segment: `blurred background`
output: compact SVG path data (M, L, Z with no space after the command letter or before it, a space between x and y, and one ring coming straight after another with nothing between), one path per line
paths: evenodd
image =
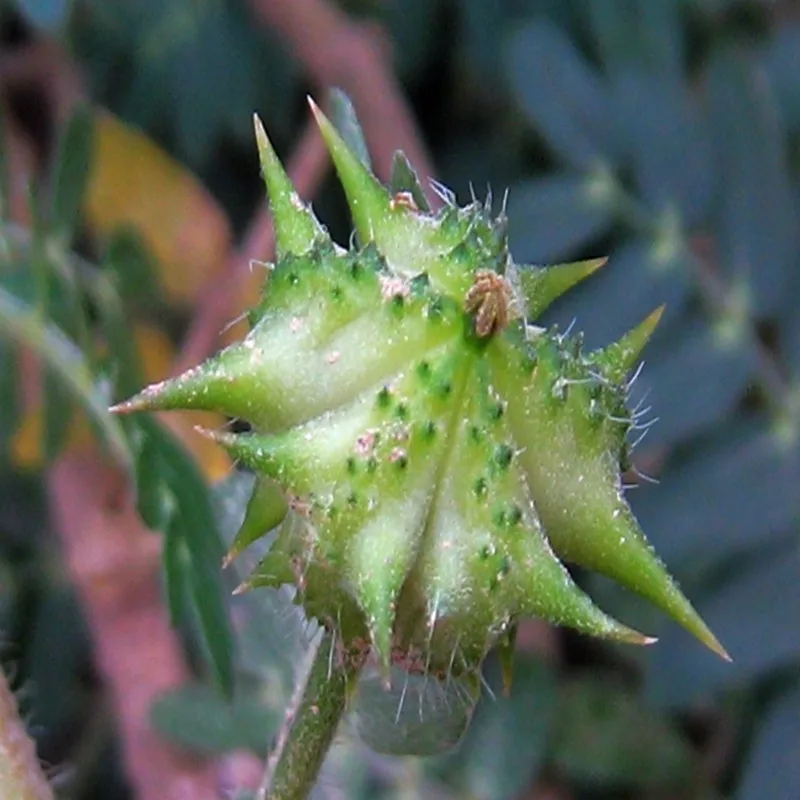
M310 123L305 98L339 85L354 101L378 175L388 179L394 150L403 148L420 174L449 186L462 203L492 191L498 205L507 188L510 244L517 262L544 264L608 254L609 264L548 311L547 322L584 330L590 347L610 342L663 302L668 305L633 393L655 422L636 449L637 468L660 485L632 476L631 503L654 546L734 659L724 664L637 599L593 576L578 577L605 610L661 639L647 651L598 643L532 622L522 627L512 696L486 693L459 751L437 757L438 746L458 735L464 710L423 697L396 723L397 699L364 689L328 760L317 795L322 798L625 799L792 800L800 790L800 2L782 0L1 0L0 22L0 661L58 796L75 800L249 797L287 702L309 632L281 595L266 591L231 599L237 576L220 572L219 559L240 515L249 479L190 434L197 418L120 422L103 413L108 402L200 359L242 332L239 315L257 301L261 275L250 259L269 260L272 238L251 130L257 110L299 190L342 243L350 236L345 206ZM386 752L405 737L425 758L377 755L360 738ZM490 657L485 680L499 688L499 669ZM129 497L131 475L140 488L137 510Z

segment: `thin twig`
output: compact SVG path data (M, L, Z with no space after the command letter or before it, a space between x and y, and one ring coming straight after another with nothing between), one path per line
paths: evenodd
M320 769L332 743L347 704L348 696L364 662L366 651L348 653L347 647L338 647L334 633L324 629L317 643L310 648L305 667L298 681L274 750L267 762L264 776L255 800L305 800L317 781Z

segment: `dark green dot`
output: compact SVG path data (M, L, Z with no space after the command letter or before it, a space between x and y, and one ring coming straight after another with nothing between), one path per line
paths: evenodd
M424 423L422 431L426 439L432 439L436 434L437 430L435 421L429 420Z
M361 265L358 261L353 261L350 265L349 271L352 278L356 278L360 277L363 272L363 269Z
M493 544L486 544L481 548L479 552L479 556L482 560L486 560L494 555L495 555L496 550Z
M351 492L348 496L346 501L349 506L353 508L358 505L358 497L355 492Z
M431 367L429 361L423 360L418 364L417 369L417 373L420 378L426 379L430 376L431 372Z
M452 385L450 381L444 381L440 384L439 391L441 396L447 398L452 392Z
M334 285L331 289L331 295L333 299L337 300L341 298L343 293L341 287L338 285Z
M496 421L502 417L504 413L504 405L500 402L492 404L489 410L489 415L491 420Z
M536 368L537 364L537 357L533 355L529 354L523 358L522 367L525 372L529 374L532 374Z
M408 406L403 402L398 402L395 408L395 413L397 417L402 420L407 419L408 415Z
M499 569L499 575L504 577L510 573L511 569L511 564L509 559L505 554L502 558L501 563Z
M347 458L346 465L348 473L353 474L356 472L357 467L357 463L355 458L351 456Z
M408 465L408 459L406 455L400 455L394 459L394 463L398 469L402 471L406 469Z
M396 294L391 297L391 303L394 310L399 311L403 309L405 305L405 299L403 295L399 293Z
M368 473L374 473L377 469L378 463L376 457L370 457L366 463L366 469Z
M522 518L522 511L518 505L512 505L509 509L506 516L509 526L513 526L518 525Z
M478 425L472 424L469 429L469 434L470 438L473 443L479 443L482 439L482 430Z
M430 320L438 320L441 318L443 311L443 303L441 297L435 297L427 304L427 315Z
M495 526L501 528L505 527L507 521L507 517L505 509L501 508L495 508L492 512L492 519Z
M494 454L495 463L502 469L506 469L510 465L514 453L512 448L506 444L502 444L497 447Z
M377 398L377 403L380 408L386 408L390 405L391 401L391 392L388 387L384 386L378 391Z
M477 497L483 497L487 493L488 489L488 483L485 477L481 476L474 481L473 486L473 491Z
M300 280L299 275L295 272L290 272L287 277L289 283L294 286L299 284Z
M430 285L430 280L427 272L422 272L410 280L410 284L412 292L415 296L426 289Z

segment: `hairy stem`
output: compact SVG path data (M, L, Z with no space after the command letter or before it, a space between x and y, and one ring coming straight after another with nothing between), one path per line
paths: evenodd
M346 647L337 646L335 634L326 629L316 645L311 650L305 672L300 679L286 714L286 721L279 734L276 746L269 759L257 800L305 800L312 789L346 707L349 691L363 664L363 657L349 654Z
M15 700L4 675L0 670L0 797L21 800L52 800L53 795L37 758L34 745L19 717Z

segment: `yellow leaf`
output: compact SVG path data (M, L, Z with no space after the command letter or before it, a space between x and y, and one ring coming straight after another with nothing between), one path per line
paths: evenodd
M44 460L42 450L43 431L42 426L42 406L38 404L25 409L18 426L9 441L9 459L13 467L22 472L31 472L36 471L44 467ZM84 417L80 412L76 411L71 419L64 442L65 449L85 444L91 441L92 433Z
M224 264L231 242L231 232L227 218L215 200L194 175L138 130L128 126L105 110L96 110L94 117L94 150L84 207L86 222L91 232L102 242L121 226L132 228L139 233L156 258L159 282L168 300L179 305L192 305L220 267Z

